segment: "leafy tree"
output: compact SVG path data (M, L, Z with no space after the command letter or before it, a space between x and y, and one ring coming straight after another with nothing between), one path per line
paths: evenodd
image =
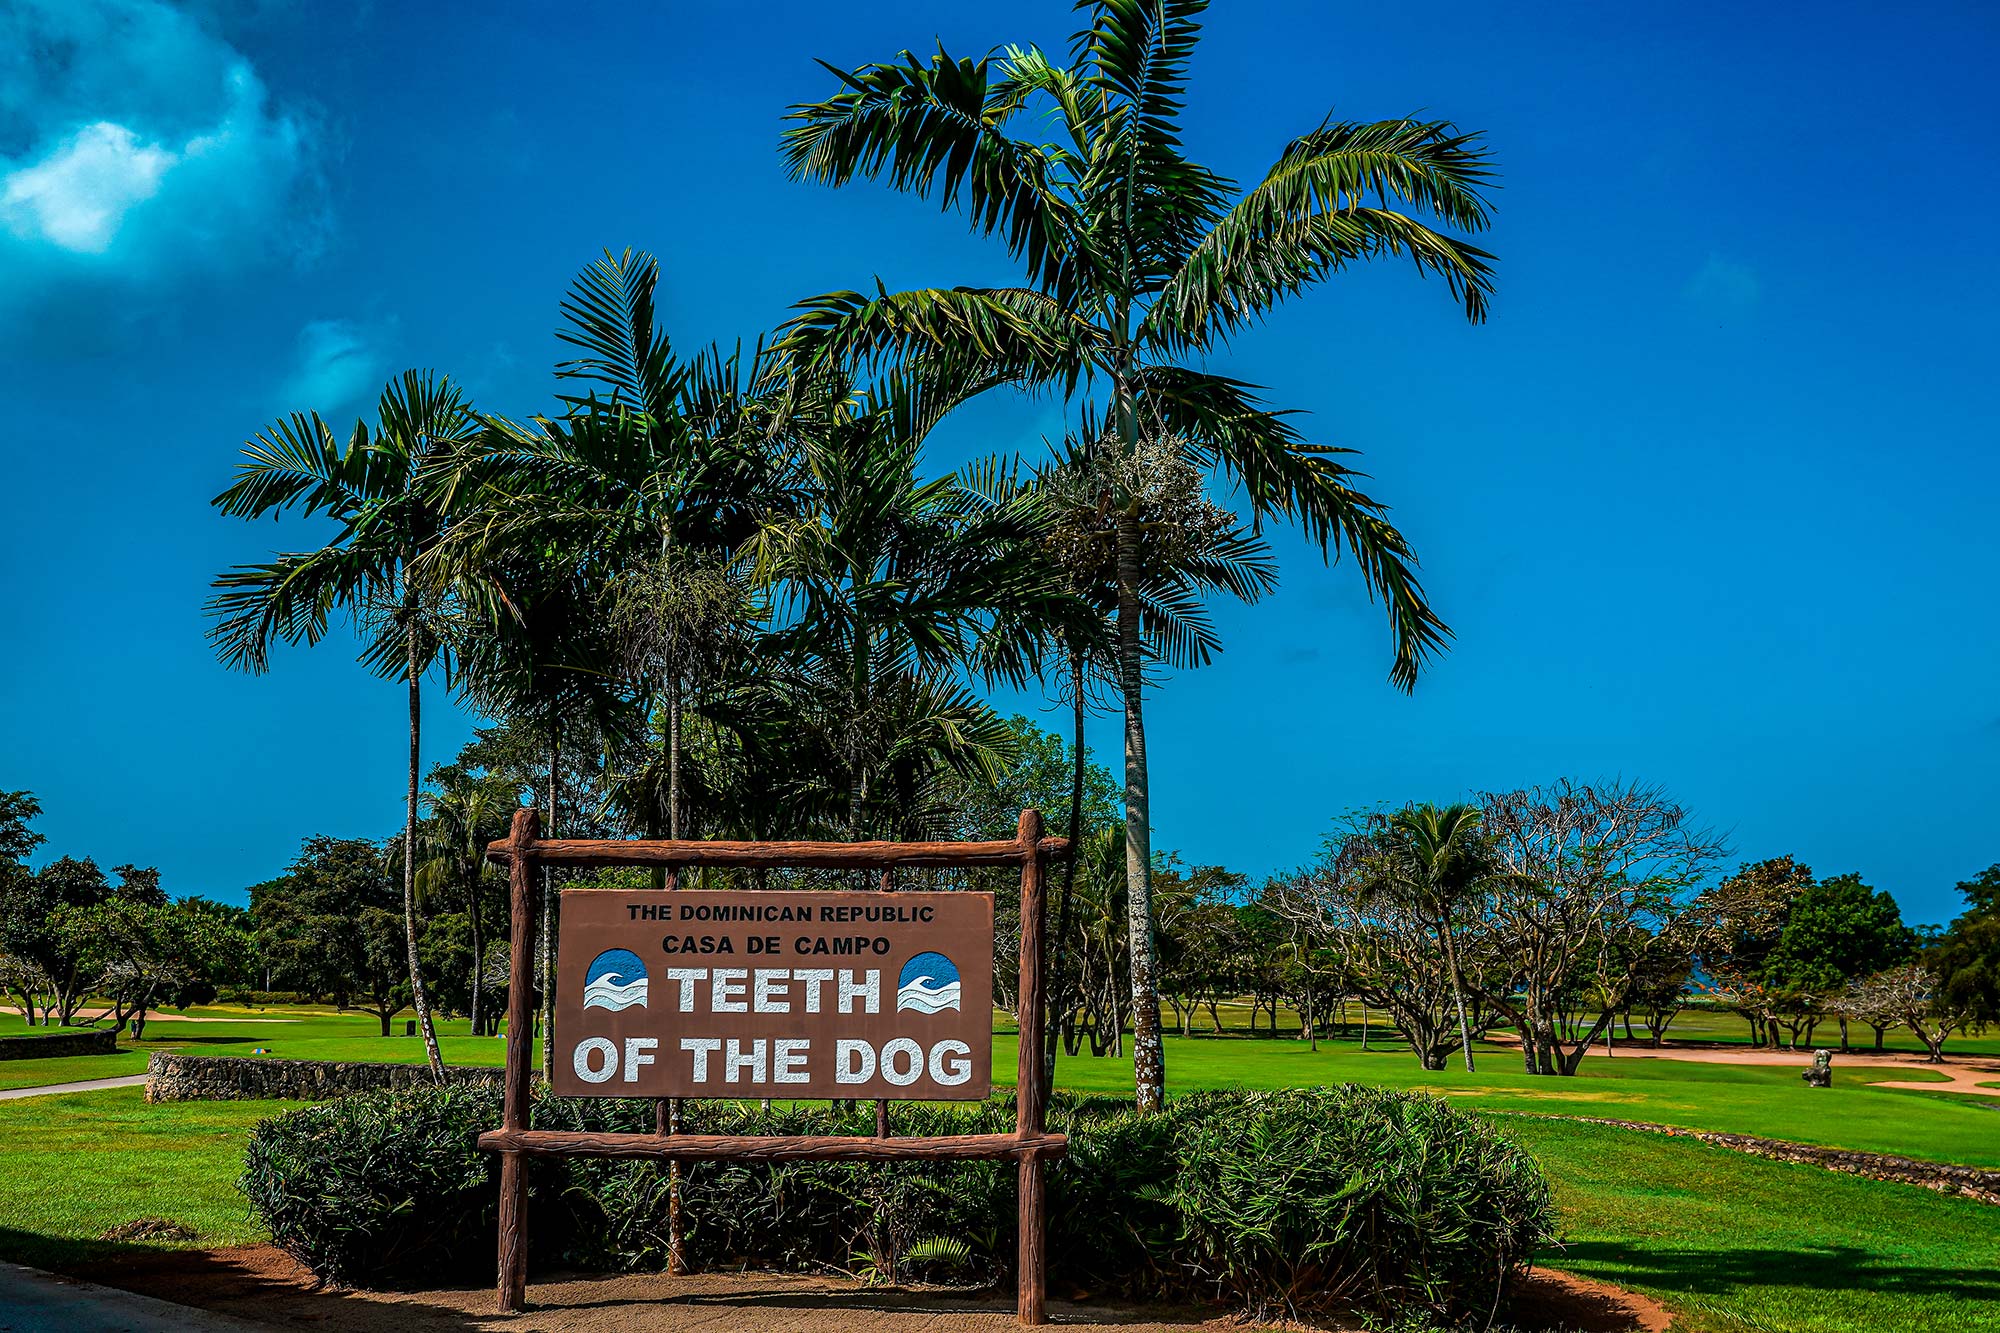
M216 579L211 637L223 662L256 673L267 669L273 642L317 644L335 610L349 613L364 637L363 662L380 675L402 678L407 690L408 739L402 906L408 981L433 1073L444 1067L419 968L415 886L420 786L421 689L424 675L441 662L449 670L449 633L458 586L420 576L416 568L444 539L450 514L429 474L465 445L478 420L461 393L448 381L413 369L384 388L373 433L360 421L344 449L318 414L292 414L247 445L237 481L212 502L224 513L249 519L289 511L329 517L338 525L334 537L318 550L280 554L267 564L237 567Z
M1967 908L1925 953L1925 964L1936 972L1943 1005L1977 1027L2000 1021L2000 863L1955 886L1967 901Z
M1473 897L1496 868L1495 860L1480 831L1481 813L1477 807L1461 803L1442 807L1427 803L1409 806L1390 816L1381 838L1384 873L1403 876L1416 909L1433 919L1450 977L1466 1070L1474 1073L1470 1023L1466 1011L1464 982L1456 947L1454 918L1475 910Z
M497 898L494 891L505 884L504 876L486 858L488 844L508 835L512 812L520 807L521 788L502 775L469 773L461 764L434 768L430 781L434 790L426 795L427 814L420 843L424 859L418 870L417 889L421 899L451 904L467 934L465 965L456 975L464 977L465 1006L474 1036L486 1032L481 961L485 953L483 928L489 905Z
M1889 892L1870 889L1856 873L1811 882L1791 903L1774 948L1762 967L1763 985L1783 998L1783 1008L1803 1017L1803 1038L1797 1020L1793 1025L1793 1047L1810 1042L1813 1025L1839 993L1850 984L1910 960L1915 952L1916 935L1903 923L1899 907ZM1840 1018L1843 1050L1847 1049L1846 1016Z
M41 814L40 804L29 791L0 792L0 984L19 998L25 1022L34 1027L37 1016L37 1000L50 984L41 962L42 931L48 910L35 874L26 864L26 857L46 840L28 826Z
M51 925L91 979L88 990L109 1000L112 1008L98 1019L108 1018L115 1029L130 1023L134 1039L142 1037L149 1010L156 1006L179 1008L214 999L217 983L242 976L250 945L246 933L212 904L156 900L143 883L122 888L94 906L61 908Z
M1635 988L1656 970L1659 955L1685 955L1709 914L1695 890L1710 877L1724 849L1719 838L1696 824L1692 814L1656 788L1636 783L1585 784L1564 780L1542 787L1482 795L1482 825L1496 859L1485 909L1495 959L1486 993L1489 1001L1509 1014L1522 1038L1524 1064L1528 1073L1573 1076L1590 1046L1624 1008ZM1597 1014L1587 1027L1564 1023L1581 1004Z
M389 1035L392 1016L412 1003L406 968L398 959L398 892L381 848L365 839L307 838L298 857L285 875L252 888L250 914L259 948L280 987L331 997L339 1008L359 1007L378 1016L383 1037Z
M1086 380L1107 389L1100 437L1136 464L1147 446L1181 454L1238 482L1256 516L1294 521L1328 554L1345 547L1390 610L1397 685L1407 689L1448 633L1426 603L1407 544L1330 448L1312 446L1248 386L1190 365L1289 296L1359 261L1394 255L1444 279L1473 321L1485 317L1491 256L1401 209L1465 232L1486 226L1489 171L1477 138L1440 121L1326 122L1290 143L1264 178L1247 191L1183 155L1179 123L1200 0L1097 0L1066 67L1031 46L976 60L911 55L841 74L839 92L793 109L783 151L796 176L835 185L870 176L965 213L977 230L1001 237L1026 270L1026 286L834 293L806 302L784 345L795 366L906 355L950 357L998 377L1074 390ZM1105 498L1117 516L1118 676L1126 713L1126 855L1137 1104L1148 1111L1163 1104L1164 1074L1152 956L1150 789L1142 708L1141 488ZM1038 143L1012 133L1030 106L1049 108L1060 136Z

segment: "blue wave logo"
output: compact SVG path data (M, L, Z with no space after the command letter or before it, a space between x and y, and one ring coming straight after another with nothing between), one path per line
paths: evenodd
M619 1012L631 1007L646 1008L648 997L648 977L642 960L630 950L612 949L600 953L587 968L584 991L584 1009L596 1007Z
M961 1010L960 974L956 965L945 955L935 952L924 952L913 957L900 972L896 1008L930 1014L946 1009Z

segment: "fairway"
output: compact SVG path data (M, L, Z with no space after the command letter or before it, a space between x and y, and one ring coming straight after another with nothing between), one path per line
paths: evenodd
M1477 1073L1468 1075L1455 1060L1442 1071L1426 1071L1388 1034L1376 1030L1365 1053L1351 1036L1320 1043L1318 1051L1292 1037L1247 1036L1239 1030L1228 1036L1165 1037L1170 1092L1232 1086L1265 1089L1345 1082L1429 1090L1475 1109L1617 1119L1766 1137L1973 1166L2000 1167L2000 1098L1866 1086L1871 1079L1944 1084L1944 1076L1918 1064L1868 1065L1860 1054L1836 1058L1833 1088L1808 1090L1797 1075L1809 1058L1801 1052L1793 1064L1753 1066L1592 1054L1574 1078L1527 1076L1511 1046L1488 1045L1477 1051ZM420 1042L400 1035L383 1038L372 1015L314 1007L252 1009L213 1005L190 1009L191 1023L168 1013L148 1023L146 1041L125 1043L117 1055L0 1062L0 1089L141 1072L146 1051L164 1049L228 1056L419 1063L425 1058ZM1130 1091L1130 1058L1064 1055L1058 1061L1056 1085L1071 1092L1114 1093ZM466 1036L466 1023L440 1022L441 1044L449 1064L499 1066L505 1057L501 1038ZM1009 1082L1015 1059L1014 1035L1003 1021L995 1034L994 1065L1001 1083ZM0 1031L18 1030L19 1018L0 1014Z
M1997 1328L2000 1320L1968 1303L2000 1299L1993 1261L2000 1252L2000 1209L1916 1189L1744 1156L1684 1140L1544 1118L1505 1116L1498 1123L1532 1151L1557 1188L1565 1235L1542 1263L1647 1292L1667 1302L1693 1330L1778 1329L1790 1333ZM0 1104L0 1151L10 1168L0 1175L0 1259L70 1268L114 1256L118 1248L93 1241L108 1228L140 1217L163 1216L194 1230L202 1247L251 1243L263 1238L235 1187L248 1129L286 1103L241 1102L147 1105L135 1088Z

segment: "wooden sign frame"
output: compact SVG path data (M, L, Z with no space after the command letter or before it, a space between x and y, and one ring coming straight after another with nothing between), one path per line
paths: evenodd
M939 843L853 842L780 842L539 839L539 811L516 811L508 839L490 844L487 857L509 866L512 935L502 1126L479 1135L479 1148L501 1154L497 1301L503 1313L522 1309L526 1283L526 1179L523 1156L589 1156L682 1162L704 1160L1016 1160L1018 1168L1017 1320L1026 1326L1046 1323L1045 1193L1043 1163L1066 1153L1067 1136L1046 1131L1043 1077L1045 866L1072 854L1068 839L1045 837L1039 810L1023 810L1012 841ZM529 1125L535 927L533 869L537 866L666 866L671 889L681 869L700 866L878 869L885 893L896 866L951 868L1017 864L1021 874L1017 1115L1015 1133L892 1138L887 1132L886 1103L878 1103L875 1136L726 1136L674 1133L663 1109L654 1134L537 1130Z

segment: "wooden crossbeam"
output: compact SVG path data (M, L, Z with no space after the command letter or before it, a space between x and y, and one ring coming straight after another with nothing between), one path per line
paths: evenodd
M1021 865L1025 851L1020 841L928 843L865 842L755 842L712 840L642 840L536 839L523 847L510 839L490 843L487 858L505 864L520 854L537 864L585 866L641 865L842 868L882 868L892 866L968 867L978 865ZM1071 855L1068 838L1050 837L1039 839L1036 852L1043 860L1060 861Z
M1060 1133L963 1135L887 1138L864 1136L748 1136L502 1129L483 1132L477 1141L481 1150L532 1155L675 1160L857 1161L1054 1159L1067 1154L1067 1136Z

